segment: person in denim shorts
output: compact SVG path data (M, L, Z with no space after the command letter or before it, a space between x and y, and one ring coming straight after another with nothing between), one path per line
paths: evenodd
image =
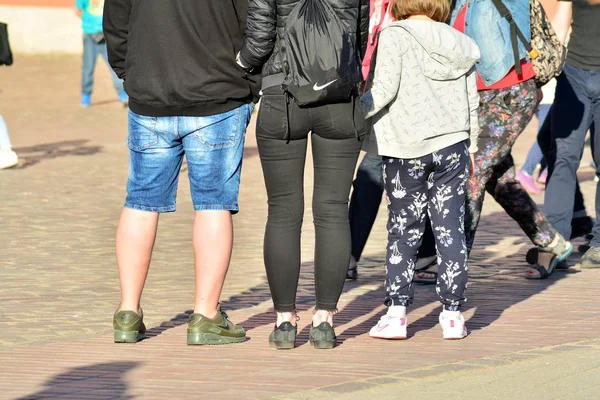
M235 63L235 57L243 42L248 4L246 0L189 2L182 0L163 2L140 2L132 0L106 0L104 11L104 31L111 65L119 77L123 79L130 99L128 146L130 157L126 200L117 230L116 249L121 287L121 303L113 319L115 342L136 342L146 336L140 301L152 254L160 213L175 211L178 182L182 161L186 157L195 216L193 224L193 245L195 258L196 286L194 312L190 317L187 333L187 344L224 344L245 341L244 328L233 324L219 306L219 299L230 262L233 232L231 215L238 212L238 198L245 132L253 110L255 79Z

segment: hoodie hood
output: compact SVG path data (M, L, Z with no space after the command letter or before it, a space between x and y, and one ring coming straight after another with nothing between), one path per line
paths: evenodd
M403 29L414 39L423 51L415 52L420 61L423 73L429 78L435 80L445 80L456 79L466 74L480 58L480 50L473 40L444 23L420 20L405 20L391 23L384 29Z

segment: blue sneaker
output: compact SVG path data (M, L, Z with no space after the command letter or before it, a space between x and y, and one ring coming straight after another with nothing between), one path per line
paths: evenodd
M90 107L91 105L91 94L82 94L81 101L81 107L86 108Z
M129 100L127 93L123 90L119 90L118 94L119 98L119 101L124 105L122 106L127 107L128 105L128 98Z

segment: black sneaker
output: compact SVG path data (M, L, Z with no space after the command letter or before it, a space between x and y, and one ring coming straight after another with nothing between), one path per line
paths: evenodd
M327 322L323 322L316 327L311 327L309 335L310 344L311 343L315 349L331 349L335 347L337 339L333 327Z
M594 221L588 216L583 217L573 218L571 222L572 233L571 234L571 239L575 238L589 235L592 231L594 226Z
M297 332L297 326L292 325L290 322L283 322L278 328L276 325L273 331L269 337L269 343L272 348L281 349L294 349Z

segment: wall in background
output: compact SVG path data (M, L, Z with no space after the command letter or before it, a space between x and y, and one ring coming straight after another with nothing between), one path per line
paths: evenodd
M79 19L74 13L75 0L0 0L0 21L8 24L11 47L15 53L67 53L76 54L82 52L82 38L81 23Z

